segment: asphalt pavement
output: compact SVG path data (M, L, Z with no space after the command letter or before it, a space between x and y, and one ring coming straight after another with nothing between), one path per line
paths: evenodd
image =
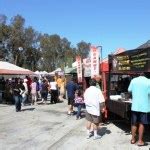
M147 146L139 147L135 144L130 144L131 135L130 132L130 125L122 121L114 121L104 125L100 127L98 133L102 136L101 139L94 140L93 137L86 139L86 131L85 126L86 120L83 118L77 121L75 116L67 116L67 101L55 104L41 104L34 106L23 106L21 112L15 112L15 108L14 105L10 105L0 104L0 150L150 150L150 131L146 131L145 140L148 145Z

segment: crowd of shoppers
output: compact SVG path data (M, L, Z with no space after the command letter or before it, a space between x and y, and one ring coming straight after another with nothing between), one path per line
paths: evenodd
M44 77L40 78L40 79L36 77L31 77L27 76L24 78L10 78L5 80L4 77L0 79L0 91L1 95L0 99L0 103L2 103L4 102L8 104L15 104L16 108L16 112L21 111L21 106L25 106L26 104L37 105L37 103L42 103L46 104L48 95L49 93L51 96L51 103L55 103L55 104L60 101L59 98L60 92L62 90L64 94L65 92L65 84L63 79L60 86L60 90L58 87L58 84L56 79L54 78L56 77ZM61 100L63 100L62 97Z
M87 131L87 136L88 140L92 135L96 139L102 138L98 134L98 128L101 122L102 113L104 113L106 109L104 96L103 96L99 82L101 79L100 75L93 79L90 80L90 87L84 90L82 86L78 84L74 77L66 81L66 79L60 76L56 77L52 77L51 79L44 77L39 79L35 77L31 79L28 75L23 79L19 78L15 78L4 80L4 78L0 79L0 88L1 98L6 100L9 103L15 103L16 112L21 111L21 106L27 105L25 104L29 102L33 105L37 105L37 100L38 102L39 98L41 103L46 103L47 101L48 94L51 94L51 98L50 102L55 104L59 101L64 101L66 98L68 101L68 109L67 114L71 116L75 114L74 107L77 107L76 116L77 120L82 118L82 114L81 112L82 108L86 108L86 113L85 117L87 121L86 127ZM132 79L127 90L132 93L131 121L131 134L132 132L131 144L135 144L137 140L138 146L142 146L145 145L143 138L145 124L150 124L150 81L146 74L141 74L140 76ZM137 135L137 129L138 131L138 138Z

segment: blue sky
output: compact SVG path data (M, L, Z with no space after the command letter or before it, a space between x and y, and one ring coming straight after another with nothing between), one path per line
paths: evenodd
M150 39L150 10L149 8L150 4L150 0L88 0L0 0L0 14L4 14L8 17L8 21L12 17L18 14L25 18L26 26L32 26L36 30L43 33L53 34L57 34L62 37L66 37L72 44L74 46L82 40L92 43L92 45L99 46L100 44L103 48L103 57L106 57L109 53L113 52L119 48L124 48L127 50L133 49L144 43Z

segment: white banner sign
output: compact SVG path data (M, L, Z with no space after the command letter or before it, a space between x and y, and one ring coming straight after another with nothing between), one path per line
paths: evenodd
M95 77L95 76L99 75L99 52L98 48L97 48L93 46L91 48L91 78Z
M82 82L82 66L81 57L80 56L76 56L77 68L77 73L78 79L78 83Z
M84 73L84 77L90 77L91 75L91 59L90 58L87 58L83 59L83 61Z

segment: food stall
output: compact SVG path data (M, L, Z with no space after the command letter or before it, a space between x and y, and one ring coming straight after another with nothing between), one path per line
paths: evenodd
M132 99L129 93L128 92L128 87L130 83L131 79L139 75L140 73L145 72L150 72L150 47L146 48L142 48L131 50L126 51L119 54L113 55L109 55L109 71L107 89L107 107L109 111L121 117L129 120L130 118L130 114L132 102Z

